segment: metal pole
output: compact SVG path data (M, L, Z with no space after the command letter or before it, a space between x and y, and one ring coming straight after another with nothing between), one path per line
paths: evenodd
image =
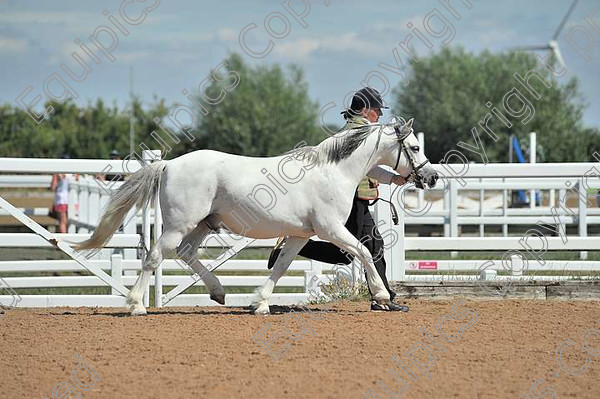
M509 158L508 162L511 163L513 162L513 154L514 150L513 146L514 136L512 133L509 137ZM507 193L510 199L512 205L512 190L509 190L508 193Z
M133 83L133 68L131 65L130 70L130 103L131 101L130 110L130 129L129 136L130 140L129 147L129 154L134 154L134 136L135 138L134 125L135 121L134 114L134 106Z
M535 165L536 161L536 133L531 131L530 136L530 152L530 163ZM534 189L530 190L530 208L535 208L536 204L536 191L537 190Z

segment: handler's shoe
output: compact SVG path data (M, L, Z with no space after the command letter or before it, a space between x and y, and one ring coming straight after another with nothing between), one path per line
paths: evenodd
M268 270L272 269L272 268L279 256L284 245L286 241L286 237L280 237L276 245L272 251L269 257L268 262Z
M373 312L392 311L398 311L407 312L409 311L409 306L399 305L391 301L389 305L384 304L380 304L375 301L372 301L370 310Z

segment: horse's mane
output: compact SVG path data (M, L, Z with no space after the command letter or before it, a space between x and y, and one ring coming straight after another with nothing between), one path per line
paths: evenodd
M293 149L281 155L294 155L295 160L304 161L310 164L337 163L344 159L348 158L366 139L375 129L368 125L358 127L344 130L338 132L334 135L324 140L316 146L305 146Z

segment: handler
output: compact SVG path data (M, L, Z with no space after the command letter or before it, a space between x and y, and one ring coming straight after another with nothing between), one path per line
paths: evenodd
M378 198L378 183L403 185L407 182L404 177L376 166L361 181L354 196L352 209L345 226L354 236L362 242L372 255L376 269L390 295L391 305L383 305L371 300L371 311L409 311L408 307L394 303L393 301L397 294L390 289L386 276L386 264L383 253L384 243L368 209L369 201ZM347 122L341 131L366 125L377 122L382 114L381 109L390 108L385 106L379 92L373 88L365 87L354 94L350 108L341 113ZM350 264L354 257L330 242L308 240L310 241L300 250L299 255L322 262L336 264ZM283 238L270 254L267 268L271 269L278 257L285 242Z

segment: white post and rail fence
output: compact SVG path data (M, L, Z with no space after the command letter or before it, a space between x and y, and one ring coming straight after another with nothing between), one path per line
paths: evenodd
M432 260L425 257L434 252L499 252L522 249L519 235L508 235L510 229L536 225L540 221L570 229L566 244L559 235L548 237L544 265L534 261L528 263L529 275L522 278L537 278L530 273L567 270L593 274L600 271L600 262L586 261L587 252L600 250L600 235L589 235L590 227L597 228L600 223L600 210L595 204L589 205L581 196L570 201L576 203L575 216L559 207L557 218L551 213L556 190L560 199L569 191L566 182L589 191L600 189L600 177L584 178L596 163L545 164L472 164L464 177L464 187L455 179L448 179L447 189L423 193L407 189L401 200L396 191L392 199L400 215L400 225L393 225L389 204L379 201L373 212L385 241L388 279L396 281L460 279L477 279L480 266L489 259L467 260ZM147 251L162 229L161 213L150 207L130 212L121 230L111 238L106 248L88 259L75 252L69 244L86 240L95 227L112 189L121 184L98 181L93 177L110 170L110 174L128 175L141 167L137 161L129 161L124 171L124 161L0 158L0 188L48 188L52 173L81 174L80 180L69 184L69 225L67 234L53 234L30 217L47 215L47 209L16 208L0 197L1 214L13 216L30 229L30 233L0 233L0 248L52 248L65 252L69 260L0 260L0 275L5 283L17 292L24 289L104 288L106 292L101 294L20 294L21 300L17 306L30 307L71 306L124 306L128 288L134 284ZM207 238L202 248L218 247L226 251L216 259L206 261L210 270L218 267L219 278L225 287L246 287L249 293L227 294L226 305L243 306L250 304L251 290L264 282L266 275L256 275L257 271L266 272L266 260L231 259L243 248L272 248L277 240L233 239L226 234L219 234L219 240ZM200 306L215 305L206 294L184 294L185 290L194 285L203 286L202 282L184 272L180 261L166 258L150 283L153 289L154 306ZM293 288L295 292L274 294L271 303L285 305L307 300L309 291L333 269L333 265L307 260L295 260L289 270L296 272L282 277L278 286ZM551 201L546 205L514 209L509 207L506 193L510 190L539 190ZM440 236L416 236L406 233L425 225L439 228ZM565 261L552 260L553 251L578 253L580 259ZM49 276L39 274L88 271L87 275ZM381 196L389 199L395 187L380 185ZM356 280L360 278L360 266L353 265L347 272ZM406 254L425 252L422 260L406 260ZM478 228L478 234L462 233L470 226ZM158 156L147 152L143 156L149 163ZM0 290L0 304L11 299ZM559 279L570 278L560 274L547 278ZM449 174L443 167L435 165L442 174ZM502 262L497 262L495 269L502 271ZM143 300L148 306L151 300L148 294ZM498 236L490 236L497 228ZM420 214L426 206L429 211Z

